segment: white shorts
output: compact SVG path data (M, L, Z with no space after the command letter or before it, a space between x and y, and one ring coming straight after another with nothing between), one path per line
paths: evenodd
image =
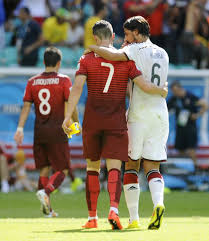
M138 122L128 123L129 146L129 157L133 160L137 160L141 158L142 158L154 161L160 161L167 160L167 154L166 145L168 137L169 129L169 125L168 120L163 120L159 118L155 118L154 120L140 121Z

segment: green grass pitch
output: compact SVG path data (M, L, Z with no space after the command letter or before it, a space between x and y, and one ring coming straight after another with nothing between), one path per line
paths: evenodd
M209 241L209 193L191 192L172 192L165 195L165 201L166 211L161 229L157 231L147 229L149 218L152 212L152 204L149 192L141 193L140 202L140 216L141 230L128 230L124 229L120 231L111 231L107 218L109 207L109 200L107 192L101 192L98 203L98 207L99 225L98 229L90 230L82 230L81 227L87 220L87 210L84 191L73 195L57 193L52 195L52 203L53 207L59 214L59 218L48 219L43 217L40 211L40 207L39 202L36 198L35 193L28 193L20 192L18 193L0 194L0 241L38 241L36 240L46 241L123 241ZM128 222L128 213L124 199L124 194L122 193L120 208L120 215L123 226L126 227Z

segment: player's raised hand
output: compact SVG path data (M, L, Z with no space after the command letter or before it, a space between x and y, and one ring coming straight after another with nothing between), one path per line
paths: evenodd
M21 145L23 141L24 135L23 130L21 129L17 129L17 130L14 136L14 139L17 145Z
M168 82L165 82L164 86L162 87L162 91L161 96L164 98L166 98L168 94Z

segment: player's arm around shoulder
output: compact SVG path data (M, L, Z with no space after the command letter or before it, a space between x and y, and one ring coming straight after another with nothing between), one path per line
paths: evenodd
M160 87L146 81L145 80L142 75L140 75L133 79L133 82L142 90L146 93L149 94L157 95L161 95L164 98L166 98L168 93L167 81L164 86Z
M89 50L94 52L100 56L101 57L102 57L107 60L114 61L128 61L128 59L126 55L123 51L115 49L116 48L110 48L93 45L88 46Z

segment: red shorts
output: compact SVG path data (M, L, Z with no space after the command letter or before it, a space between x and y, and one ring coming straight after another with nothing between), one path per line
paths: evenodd
M40 144L34 143L33 150L34 154L35 164L37 169L40 169L47 166L52 166L52 168L56 171L62 171L65 169L69 169L70 165L70 154L69 149L67 141L66 143L52 143Z
M100 158L111 159L115 159L123 161L128 161L128 135L127 130L96 130L90 129L92 130L83 130L83 147L84 157L87 159L91 159L92 161L96 161L102 159Z

